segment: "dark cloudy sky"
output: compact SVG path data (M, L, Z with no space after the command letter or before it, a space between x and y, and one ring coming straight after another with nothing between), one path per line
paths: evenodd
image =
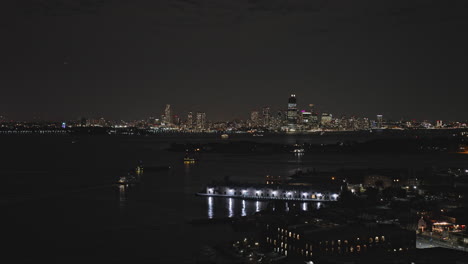
M161 115L165 103L170 103L177 112L183 114L188 111L206 111L209 119L216 120L247 117L249 111L268 105L275 109L285 108L290 93L296 93L300 109L313 102L319 111L373 117L379 113L391 118L444 119L468 119L468 2L463 0L440 1L418 0L396 0L386 1L364 0L86 0L2 0L1 17L1 44L0 113L12 119L67 119L82 116L130 119Z

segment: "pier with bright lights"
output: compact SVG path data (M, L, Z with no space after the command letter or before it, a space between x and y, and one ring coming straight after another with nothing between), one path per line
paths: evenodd
M238 198L244 199L263 200L311 201L316 202L338 201L340 190L340 186L312 186L290 185L282 185L260 184L253 185L243 184L224 184L222 185L208 185L204 191L197 193L197 195L204 196L215 197Z

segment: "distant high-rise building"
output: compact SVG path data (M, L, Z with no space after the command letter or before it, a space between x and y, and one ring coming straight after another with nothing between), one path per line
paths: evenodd
M298 115L297 112L297 104L296 95L292 93L288 101L287 117L288 125L293 125L297 124Z
M98 121L98 126L103 127L107 126L106 125L106 121L102 116Z
M255 127L257 127L259 124L259 112L257 111L252 111L250 115L250 126Z
M304 110L302 110L301 113L301 120L302 122L300 123L306 124L310 124L312 120L311 121L312 113L310 112L308 112Z
M180 119L178 115L173 115L172 118L172 122L174 125L179 126L180 124Z
M443 125L443 121L441 120L437 120L436 122L436 126L437 128L441 128Z
M202 112L197 112L196 117L196 126L197 130L201 131L205 129L206 127L206 113Z
M80 120L80 126L83 127L87 126L88 122L86 118L84 117L83 116Z
M270 108L268 107L263 107L262 113L263 117L263 126L267 127L270 126L270 121L271 123L270 116Z
M376 125L378 129L379 127L379 129L383 127L383 116L379 114L378 116L377 114L377 119L376 123L377 121Z
M165 110L164 113L164 122L167 124L165 125L170 125L172 122L171 108L170 104L166 104Z
M319 126L319 116L317 112L313 112L312 110L311 114L311 118L310 123L311 127L316 128L320 127Z
M321 116L321 120L320 122L322 127L326 127L330 126L332 119L332 114L331 114L324 112L324 114L323 112Z
M187 125L186 123L187 128L193 128L193 114L192 112L188 112L187 117Z

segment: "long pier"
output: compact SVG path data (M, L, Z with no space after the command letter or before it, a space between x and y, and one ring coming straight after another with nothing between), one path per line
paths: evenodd
M281 185L259 184L255 185L237 184L226 184L224 185L213 185L207 186L205 190L196 194L196 195L201 196L216 197L245 199L256 200L273 200L296 201L325 202L338 201L340 190L340 186L314 186L292 185Z

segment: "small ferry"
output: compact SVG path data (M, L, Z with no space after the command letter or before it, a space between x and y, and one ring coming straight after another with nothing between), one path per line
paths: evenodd
M221 139L228 139L229 137L229 135L227 134L222 134L221 137Z

